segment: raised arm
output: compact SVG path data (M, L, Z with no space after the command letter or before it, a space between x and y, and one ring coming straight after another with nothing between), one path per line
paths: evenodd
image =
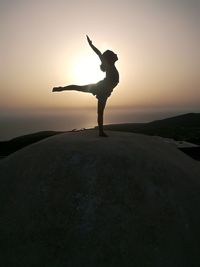
M87 40L90 46L93 50L99 57L101 61L103 60L102 53L93 45L91 40L88 36L87 34L86 37L87 35Z

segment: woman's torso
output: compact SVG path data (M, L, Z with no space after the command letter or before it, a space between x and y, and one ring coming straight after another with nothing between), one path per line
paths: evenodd
M116 65L110 65L112 66L107 65L106 68L106 75L105 79L111 86L115 86L113 88L119 83L119 73L115 66Z
M102 80L97 83L90 88L90 92L94 94L98 99L102 98L106 98L110 96L113 90L117 85L119 82L119 73L114 64L110 66L106 66L106 77Z

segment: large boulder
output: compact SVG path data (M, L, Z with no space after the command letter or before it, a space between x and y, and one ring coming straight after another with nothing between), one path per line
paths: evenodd
M44 140L23 149L0 161L0 251L1 255L0 262L1 266L74 267L134 266L138 267L149 266L155 267L200 266L199 246L200 242L200 164L170 145L157 138L132 133L110 132L110 138L100 138L94 130L62 134Z

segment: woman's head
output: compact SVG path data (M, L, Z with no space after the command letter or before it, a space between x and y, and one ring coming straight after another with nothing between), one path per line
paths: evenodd
M117 54L114 53L114 52L110 50L106 50L102 55L105 60L108 64L114 64L118 59ZM104 64L102 63L100 67L103 72L107 71L106 70L106 68Z
M118 59L117 54L116 55L113 51L109 50L107 50L102 54L106 61L111 64L115 63Z

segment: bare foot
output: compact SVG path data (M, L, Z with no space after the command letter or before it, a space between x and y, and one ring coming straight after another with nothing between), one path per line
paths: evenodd
M52 91L53 92L58 92L62 91L62 87L54 87Z
M99 136L102 137L108 137L108 135L104 132L99 132Z

